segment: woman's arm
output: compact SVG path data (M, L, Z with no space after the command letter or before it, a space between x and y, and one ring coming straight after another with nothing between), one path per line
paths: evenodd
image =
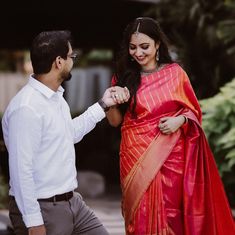
M107 113L106 111L106 116L110 125L114 127L117 127L122 123L123 117L120 111L117 106L112 106L108 111Z
M130 95L128 88L126 87L123 88L118 86L113 86L112 89L112 97L113 99L116 103L116 105L111 107L110 108L106 113L106 115L110 125L116 127L117 127L122 123L123 119L122 113L120 111L118 107L119 104L122 104L129 101Z

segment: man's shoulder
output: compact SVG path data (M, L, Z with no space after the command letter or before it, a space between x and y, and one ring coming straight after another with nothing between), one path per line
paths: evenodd
M7 107L5 112L11 113L12 112L22 107L27 106L31 107L30 106L33 100L33 91L31 87L27 84L25 86L20 89L17 93L10 101Z

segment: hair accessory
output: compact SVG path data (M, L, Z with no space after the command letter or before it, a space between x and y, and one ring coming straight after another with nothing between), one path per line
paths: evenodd
M138 35L139 33L140 21L137 26L137 28L135 34Z

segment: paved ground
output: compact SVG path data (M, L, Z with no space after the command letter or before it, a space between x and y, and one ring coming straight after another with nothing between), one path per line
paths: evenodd
M90 199L86 198L84 199L89 206L93 209L104 225L107 229L110 234L111 235L125 235L124 228L124 222L121 214L120 205L121 200L119 195L114 195L116 196L105 196L101 198L95 199ZM6 230L7 226L9 223L8 215L8 211L6 210L0 210L0 235L13 235L13 233L9 231ZM233 214L235 218L235 211L233 211Z
M112 196L105 196L101 198L95 199L91 199L85 198L86 203L91 207L107 229L110 234L111 235L123 235L125 234L124 229L124 222L121 214L120 205L121 200L119 195L114 195ZM13 235L13 233L9 231L7 231L7 225L11 225L8 216L8 211L6 210L0 210L0 235Z
M97 216L102 222L107 229L110 234L111 235L123 235L125 234L123 217L122 218L120 207L120 199L107 197L105 198L93 200L89 199L85 199L85 200L90 207L94 210Z

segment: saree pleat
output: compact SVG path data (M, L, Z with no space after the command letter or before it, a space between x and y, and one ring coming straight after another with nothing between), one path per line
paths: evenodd
M186 160L184 187L184 208L185 234L190 234L194 235L201 234L223 234L230 235L235 234L235 228L229 205L217 168L213 155L207 141L204 133L201 128L200 129L196 120L190 119L193 120L190 129L190 133L187 138L188 138L186 151L187 161ZM197 155L196 159L193 157Z
M204 133L201 127L201 110L189 80L185 72L177 63L167 65L160 71L142 78L141 85L137 93L137 104L136 111L138 115L138 119L132 119L129 111L125 114L122 129L122 136L120 148L120 177L123 196L122 201L122 212L125 219L126 234L145 235L202 235L206 234L215 235L235 235L235 228L229 205L215 162ZM160 133L158 126L161 117L170 116L177 116L182 114L190 120L172 135L164 135Z

